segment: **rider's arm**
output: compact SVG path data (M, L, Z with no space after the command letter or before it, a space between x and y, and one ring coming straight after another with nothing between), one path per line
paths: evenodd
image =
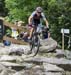
M41 13L43 19L46 24L46 27L49 28L47 19L46 18L44 14L45 13Z
M32 20L35 13L35 10L30 16L28 19L28 23L31 24L32 24Z
M31 23L32 25L32 19L31 15L28 19L29 26Z
M48 23L48 22L45 18L44 22L45 21L47 28L49 28Z

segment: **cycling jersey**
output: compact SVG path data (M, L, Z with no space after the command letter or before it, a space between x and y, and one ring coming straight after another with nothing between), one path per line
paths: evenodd
M32 25L37 25L41 23L41 19L46 20L44 13L41 13L39 17L36 13L38 12L34 11L31 15L32 19Z

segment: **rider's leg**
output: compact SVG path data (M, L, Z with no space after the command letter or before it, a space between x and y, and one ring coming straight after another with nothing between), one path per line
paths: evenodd
M29 32L28 30L29 34L29 38L28 36L29 42L31 40L33 32L36 28L37 27L35 23L34 25L29 25Z
M29 29L28 33L29 31L29 35L28 39L31 39L33 31L34 31L34 28L33 27L29 28Z
M48 32L48 38L50 38L50 32Z

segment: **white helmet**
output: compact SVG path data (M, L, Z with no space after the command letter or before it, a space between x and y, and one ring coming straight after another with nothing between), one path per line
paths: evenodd
M36 10L38 12L42 12L44 10L40 7L37 7Z

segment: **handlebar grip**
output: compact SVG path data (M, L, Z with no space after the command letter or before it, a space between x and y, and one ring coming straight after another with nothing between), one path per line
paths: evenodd
M49 31L49 28L46 28L47 31Z

